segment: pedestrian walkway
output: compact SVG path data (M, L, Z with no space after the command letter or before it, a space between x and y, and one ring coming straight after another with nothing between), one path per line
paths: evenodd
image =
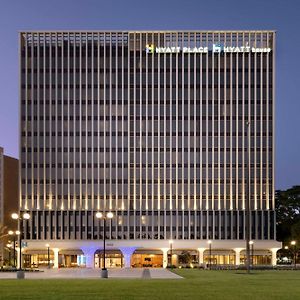
M162 268L154 268L152 269L148 269L150 270L150 274L152 279L181 279L182 277L166 269Z
M150 279L151 278L150 271L149 269L144 269L142 274L142 278L145 279Z
M71 269L45 269L41 272L25 272L25 278L28 279L79 279L101 279L101 269L77 268L73 268ZM109 278L113 278L136 279L178 279L183 278L178 275L166 269L161 268L157 269L130 268L123 268L121 269L108 269L108 274ZM16 272L0 272L0 279L16 279Z

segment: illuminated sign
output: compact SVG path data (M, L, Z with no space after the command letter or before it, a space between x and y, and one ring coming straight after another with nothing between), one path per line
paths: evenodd
M156 53L160 54L181 53L193 53L191 54L200 53L207 53L210 51L214 53L222 53L220 52L229 53L247 53L251 52L258 53L267 53L271 52L271 48L251 47L247 45L245 46L226 46L219 44L213 44L212 49L208 49L208 47L183 47L183 48L175 46L161 47L157 47L156 48L154 44L147 44L146 47L146 53L152 54Z
M156 47L155 50L156 53L179 53L181 50L181 48L179 47Z
M258 53L264 52L266 53L271 52L271 48L265 48L251 47L247 45L245 46L239 46L235 47L229 46L224 46L220 44L213 44L213 47L212 52L217 53L223 52L228 53L241 53L256 52L260 52Z
M192 47L194 48L187 47L183 47L182 52L185 53L208 53L208 47Z
M154 53L154 48L155 48L153 44L147 44L146 47L146 53Z

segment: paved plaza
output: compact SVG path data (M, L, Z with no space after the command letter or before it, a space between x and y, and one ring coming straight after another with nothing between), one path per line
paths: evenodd
M61 278L72 279L92 279L101 278L101 269L76 268L71 269L45 269L40 272L26 272L25 277L28 279L57 279ZM150 279L178 279L183 278L178 275L173 273L166 269L160 268L154 269L132 268L125 268L121 269L108 269L108 274L109 278L122 278L127 279L131 278L135 279L139 278ZM0 272L0 279L16 279L16 272Z

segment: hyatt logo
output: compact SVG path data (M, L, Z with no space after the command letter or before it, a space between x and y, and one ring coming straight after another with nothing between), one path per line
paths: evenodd
M154 53L154 45L152 44L147 44L146 47L146 53L152 53L150 54Z

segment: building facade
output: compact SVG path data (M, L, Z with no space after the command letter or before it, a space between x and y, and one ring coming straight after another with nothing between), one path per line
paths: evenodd
M115 215L107 224L106 245L109 250L108 259L112 266L165 266L170 258L177 264L182 251L189 251L199 264L207 261L208 243L210 239L215 263L240 264L244 260L246 199L250 190L251 218L250 235L254 243L257 263L276 263L276 250L282 246L276 240L274 190L274 119L275 31L151 31L75 32L20 32L20 99L21 103L20 154L20 210L30 212L31 220L22 223L27 247L24 251L26 264L45 262L46 242L51 246L51 261L54 266L84 265L95 268L101 264L103 221L96 219L96 212L111 212ZM167 257L172 246L172 258Z

